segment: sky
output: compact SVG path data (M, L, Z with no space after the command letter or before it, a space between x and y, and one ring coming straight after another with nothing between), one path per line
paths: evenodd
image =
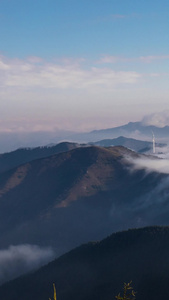
M169 83L169 0L141 0L40 0L0 0L0 110L1 114L0 123L0 132L13 132L52 131L58 130L83 131L113 127L136 121L145 120L156 125L163 119L164 125L169 124Z

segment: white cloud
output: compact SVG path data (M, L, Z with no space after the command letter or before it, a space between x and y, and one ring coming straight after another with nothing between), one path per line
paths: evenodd
M31 56L27 58L27 61L31 63L36 63L34 64L38 63L42 63L43 61L43 59L39 57L35 56Z
M23 88L31 88L38 87L42 88L65 89L85 89L94 87L98 86L113 88L120 85L127 84L132 84L136 82L141 76L139 73L131 71L115 71L110 68L101 68L91 67L87 69L83 67L78 63L73 62L65 60L65 63L49 63L41 60L37 58L28 58L26 61L17 59L13 60L8 60L1 57L0 62L0 67L1 87L8 88L12 87Z
M0 61L0 70L5 71L10 70L10 65L7 64L1 60Z
M120 57L116 56L106 55L104 56L97 61L96 63L101 64L110 64L115 63L126 60L126 59L119 56Z
M169 55L151 55L149 56L143 56L139 57L139 60L146 63L150 63L154 61L163 60L167 60L169 59Z
M137 63L135 62L151 63L156 61L169 60L169 55L152 55L148 56L132 57L115 56L111 55L105 55L101 57L96 63L101 64L111 64L116 63L133 62Z
M122 62L120 66L108 65L99 65L94 61L62 57L63 58L55 58L50 62L38 57L29 57L25 59L10 59L6 57L0 56L0 106L1 114L0 131L25 131L41 129L48 130L57 128L76 130L88 130L110 127L121 125L130 121L136 121L144 115L146 105L147 112L151 112L152 106L156 111L162 105L157 100L163 96L163 103L167 101L167 92L165 88L161 89L160 82L167 83L167 75L164 79L159 73L141 73L132 64L132 68L123 64L128 58L109 56L102 57L105 62L116 61Z
M143 155L134 158L130 156L126 156L125 159L131 164L129 168L129 170L133 171L138 170L144 169L147 173L154 172L160 173L163 174L169 174L169 152L169 148L167 145L166 147L160 148L160 152L164 152L161 154L156 154L152 156L148 155Z
M146 169L147 172L156 172L165 174L169 174L169 160L167 159L155 159L146 157L144 158L140 158L133 160L133 168L136 169Z
M167 110L160 112L151 114L146 116L142 119L142 124L146 126L151 125L158 126L156 127L161 127L161 128L165 126L169 125L169 110Z
M19 245L15 246L11 245L8 249L2 250L0 250L0 283L10 280L14 278L31 270L35 269L48 262L54 258L54 252L49 248L41 248L35 245Z

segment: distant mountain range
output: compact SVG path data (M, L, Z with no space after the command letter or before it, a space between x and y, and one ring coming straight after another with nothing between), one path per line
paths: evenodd
M111 139L116 138L120 136L142 140L146 140L151 141L152 139L152 131L158 140L162 140L166 143L168 143L169 137L169 126L164 126L166 127L161 128L154 126L146 126L144 125L140 122L129 122L129 123L125 125L112 128L105 129L99 130L95 130L88 133L77 134L71 135L69 136L69 140L73 141L82 142L95 142L99 140L106 139Z
M100 239L113 232L131 227L136 227L155 224L169 224L168 217L167 195L168 191L168 184L165 184L163 190L158 189L158 185L162 184L163 180L167 180L169 175L152 172L148 172L143 169L134 170L131 163L128 158L132 160L139 157L145 157L123 147L116 147L104 148L93 146L76 148L69 151L31 161L0 174L0 245L2 249L12 244L37 244L41 246L52 246L55 250L57 256L82 243L95 239ZM153 162L157 158L152 158Z
M153 147L152 142L138 140L130 138L125 138L127 137L120 136L120 137L113 139L106 139L99 141L91 143L91 145L102 146L102 147L119 146L123 146L130 149L135 151L141 153L153 152ZM156 143L156 146L160 148L162 148L166 146L166 144L158 143Z
M136 300L150 300L169 299L169 293L168 285L169 279L169 266L168 262L169 244L169 227L148 227L146 228L129 230L125 232L121 232L113 234L100 242L92 242L81 246L62 256L36 272L27 275L12 281L0 287L0 299L5 300L34 300L38 299L45 300L53 297L53 282L56 284L57 300L67 300L71 299L78 300L91 300L95 299L102 300L113 300L120 291L122 295L123 283L132 281L132 285L136 292Z
M154 134L157 142L161 142L168 143L169 137L169 125L161 128L154 126L145 126L140 122L131 122L125 125L112 128L104 129L100 130L96 130L89 132L83 133L85 132L76 133L65 131L56 130L55 132L8 132L0 132L0 153L6 153L4 152L15 150L19 148L44 146L48 144L54 143L54 144L66 141L81 143L95 142L100 140L107 139L113 139L118 137L123 136L127 138L132 138L141 140L152 141L152 131Z

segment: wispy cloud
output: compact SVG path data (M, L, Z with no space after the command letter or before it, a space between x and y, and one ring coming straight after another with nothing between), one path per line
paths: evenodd
M151 63L156 61L160 61L169 60L169 55L152 55L148 56L132 57L113 56L110 55L105 55L101 57L96 63L101 64L112 64L116 63L131 62L136 62Z
M148 56L143 56L139 57L139 60L146 63L150 63L154 61L168 60L169 59L169 55L152 55Z
M111 64L119 62L126 61L126 58L125 58L118 56L116 56L106 55L102 57L95 63L102 64Z
M21 60L17 59L13 60L8 60L1 57L0 62L0 68L1 88L6 87L11 87L28 88L35 87L61 89L77 89L81 88L84 89L98 86L105 87L113 87L124 84L131 84L136 82L140 78L140 74L136 72L130 71L115 71L111 68L104 68L92 67L92 66L87 69L82 66L79 62L73 62L73 63L69 60L63 62L59 64L54 62L50 63L43 61L37 58L30 58L26 60Z

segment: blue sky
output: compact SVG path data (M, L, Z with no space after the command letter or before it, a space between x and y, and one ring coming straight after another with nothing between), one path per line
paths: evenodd
M160 1L100 0L54 0L0 0L0 106L1 116L0 125L1 131L30 131L64 129L75 130L87 130L117 126L132 121L140 120L146 115L151 115L145 119L162 126L168 123L169 109L168 99L169 91L169 2L164 0Z

